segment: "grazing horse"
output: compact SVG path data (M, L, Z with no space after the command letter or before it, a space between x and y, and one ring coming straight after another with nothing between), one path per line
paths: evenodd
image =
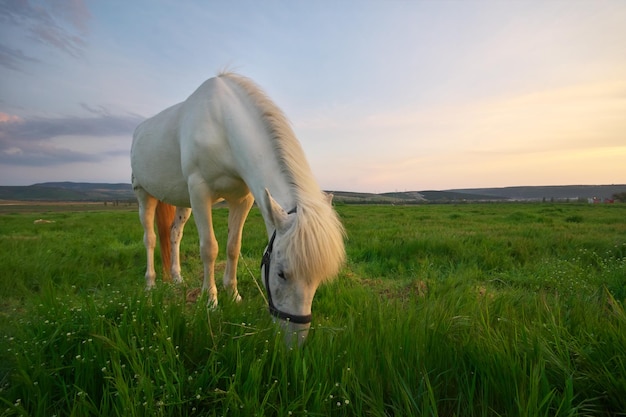
M185 223L193 210L200 241L200 252L204 267L203 291L208 291L209 305L217 305L217 290L213 273L218 247L212 225L212 205L225 199L229 207L227 253L227 261L222 284L237 301L241 300L237 288L237 265L244 222L255 199L264 219L269 241L264 254L261 268L271 314L280 320L289 341L294 332L298 332L298 342L305 340L310 325L312 300L319 284L332 278L337 274L345 259L344 230L337 214L332 207L330 197L320 190L299 143L284 114L255 83L244 77L231 73L223 73L206 81L183 102L170 107L139 125L134 133L131 151L132 185L137 198L147 254L147 268L145 276L148 288L155 285L154 250L156 243L154 221L156 215L164 265L171 265L170 273L175 282L182 282L179 255L179 245ZM171 261L168 255L171 246Z

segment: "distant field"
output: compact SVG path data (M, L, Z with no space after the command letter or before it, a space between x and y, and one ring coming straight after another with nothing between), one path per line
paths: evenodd
M181 250L187 288L160 284L155 291L144 292L145 257L136 207L103 205L0 206L0 416L27 415L220 416L224 415L453 416L626 416L626 204L506 204L401 206L337 206L347 230L348 262L336 281L319 289L313 304L313 330L303 350L288 350L277 336L253 277L259 280L259 263L267 238L259 210L253 209L245 227L239 278L244 303L237 305L221 294L219 309L207 312L203 301L186 303L186 291L200 286L202 272L195 226L189 222ZM227 210L214 210L217 239L225 248ZM223 271L225 254L221 250L217 276Z
M0 214L5 213L34 213L68 211L99 211L122 210L127 211L132 210L136 211L138 207L136 202L128 202L115 204L111 202L51 202L29 201L18 201L4 200L0 202Z

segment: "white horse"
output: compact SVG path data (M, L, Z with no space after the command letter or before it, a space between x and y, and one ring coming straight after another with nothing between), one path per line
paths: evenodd
M148 288L155 285L154 250L156 243L154 224L156 212L164 265L171 264L171 275L175 282L182 282L179 255L179 245L185 223L193 210L200 239L200 252L204 267L203 291L208 291L209 304L217 305L217 290L214 277L214 268L218 247L212 226L211 206L224 199L229 206L227 260L223 281L224 286L236 300L241 300L237 288L237 266L244 222L255 199L264 218L269 240L262 262L262 275L267 292L270 312L280 319L288 337L298 331L300 341L305 339L310 325L312 300L319 284L335 277L345 260L344 230L328 196L323 193L314 178L300 145L283 113L251 80L231 73L224 73L206 81L186 100L167 109L140 124L135 131L131 150L132 184L139 203L139 211L147 254L147 268L145 276ZM171 242L171 263L168 255Z

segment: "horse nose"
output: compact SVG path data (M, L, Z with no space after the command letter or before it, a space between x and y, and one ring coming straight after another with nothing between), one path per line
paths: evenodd
M278 320L280 324L281 330L283 332L285 344L289 347L299 347L303 345L307 338L310 327L310 323L303 324L297 323L293 323L287 320Z

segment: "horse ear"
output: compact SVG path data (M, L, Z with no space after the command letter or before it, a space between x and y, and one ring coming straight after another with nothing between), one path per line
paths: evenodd
M333 197L334 199L334 194L329 192L330 193L325 193L324 191L325 197L329 205L332 205Z
M265 191L266 199L266 206L269 206L269 214L270 212L272 222L277 230L283 230L288 227L288 215L286 211L281 207L279 203L274 200L270 193L266 187Z

